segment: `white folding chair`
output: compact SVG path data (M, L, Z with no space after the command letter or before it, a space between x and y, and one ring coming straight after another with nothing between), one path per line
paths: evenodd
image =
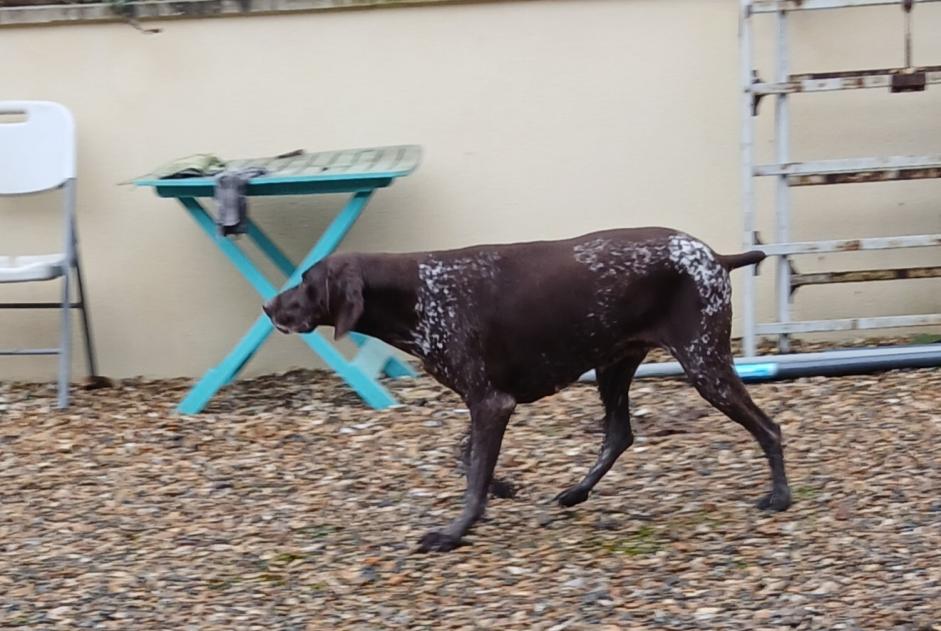
M0 355L59 355L58 408L68 407L71 357L70 309L75 308L81 310L89 373L93 380L98 378L85 295L84 283L78 256L75 216L75 186L76 182L75 133L73 117L67 108L57 103L41 101L0 101L0 195L5 196L32 194L62 188L64 201L63 216L64 243L62 252L30 256L0 256L0 283L49 281L62 277L61 302L0 303L0 309L61 309L60 343L57 348L0 349ZM78 292L78 302L71 302L71 273L74 268Z

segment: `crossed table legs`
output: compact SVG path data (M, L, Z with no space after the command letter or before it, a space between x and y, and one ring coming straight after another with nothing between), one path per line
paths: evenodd
M405 363L395 357L391 348L378 340L354 333L350 336L360 349L354 360L348 360L317 331L299 337L372 408L383 408L397 403L394 397L375 378L382 372L391 377L414 376L414 371ZM251 219L246 220L247 235L287 279L282 289L298 284L304 271L336 249L368 203L373 190L356 192L297 267ZM193 414L200 412L219 389L231 382L274 330L269 319L262 314L227 356L217 365L209 370L189 392L177 407L178 413ZM179 201L202 229L265 301L273 298L279 291L257 268L234 242L218 234L215 221L194 197L179 197Z

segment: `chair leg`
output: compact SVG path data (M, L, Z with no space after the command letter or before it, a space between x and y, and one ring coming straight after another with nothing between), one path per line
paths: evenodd
M64 409L68 407L69 399L70 372L71 362L71 333L70 310L70 282L71 270L67 268L63 279L60 333L58 392L58 409Z
M76 251L75 258L75 265L78 295L82 319L84 335L86 355L89 377L93 378L98 376L96 357L92 337L90 320L82 270L80 264L78 253Z

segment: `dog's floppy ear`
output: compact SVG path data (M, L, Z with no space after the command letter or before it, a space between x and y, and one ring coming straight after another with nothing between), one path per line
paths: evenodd
M349 260L338 263L332 263L328 269L328 305L334 321L334 339L338 339L348 333L356 324L363 313L364 308L363 291L363 279L359 266Z

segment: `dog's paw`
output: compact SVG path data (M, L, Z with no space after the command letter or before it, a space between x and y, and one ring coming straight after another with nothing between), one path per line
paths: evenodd
M446 552L451 551L462 545L461 539L445 533L436 531L430 531L422 537L416 549L416 552Z
M491 483L490 492L494 497L502 499L510 499L516 497L517 490L514 484L508 480L495 478Z
M788 509L791 504L791 498L790 491L786 489L782 491L775 490L766 495L759 500L756 505L758 509L774 512L780 512Z
M555 497L554 501L563 507L572 507L587 500L591 491L582 488L578 486L574 486L564 491Z

